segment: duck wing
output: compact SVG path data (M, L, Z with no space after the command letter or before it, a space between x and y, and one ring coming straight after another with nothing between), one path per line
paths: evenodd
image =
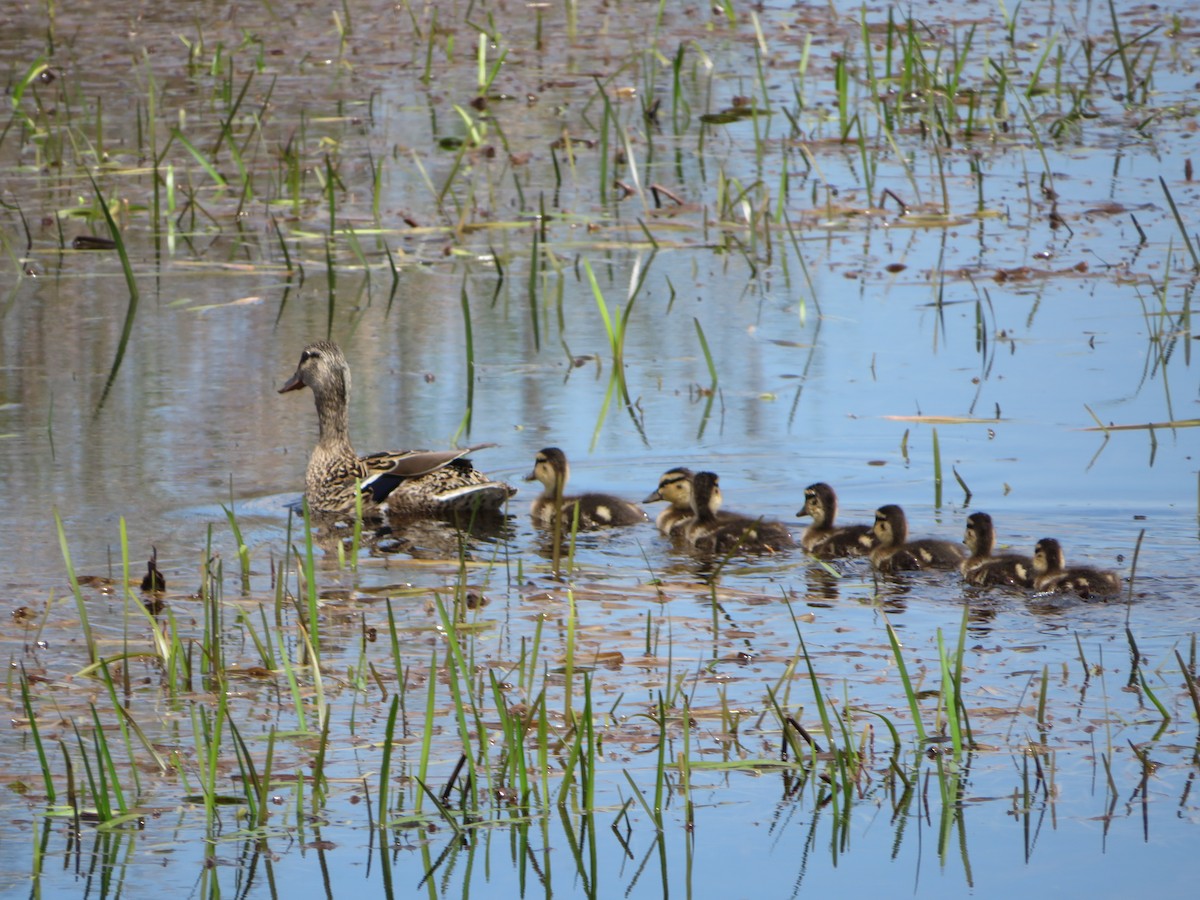
M459 461L470 469L470 463L465 459L471 452L497 446L493 443L481 443L457 450L439 451L410 450L377 453L358 458L368 472L361 485L363 492L373 503L380 504L403 482L428 475Z

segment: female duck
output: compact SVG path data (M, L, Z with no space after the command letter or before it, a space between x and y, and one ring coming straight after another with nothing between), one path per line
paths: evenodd
M1057 539L1045 538L1037 542L1032 562L1034 575L1033 586L1038 592L1072 592L1084 599L1113 596L1120 593L1122 585L1120 577L1114 572L1088 567L1066 567L1063 550Z
M906 517L901 507L891 504L879 508L875 514L874 532L876 545L869 555L874 568L883 573L888 573L907 570L934 569L957 569L965 555L959 545L947 541L932 539L909 541Z
M347 410L351 384L350 368L341 350L329 341L317 341L304 348L296 372L278 392L282 393L309 387L314 395L320 435L307 465L305 495L312 512L340 515L353 514L361 492L363 515L377 516L387 512L413 516L497 511L516 490L475 470L465 455L492 444L484 444L446 452L410 451L387 452L358 457L349 439Z
M817 559L831 559L869 554L875 543L872 525L834 526L837 510L837 497L832 487L825 483L816 483L806 487L804 508L797 512L797 517L810 516L813 522L805 531L801 540L802 548Z
M544 491L533 501L530 514L537 526L550 528L555 520L557 510L561 510L561 520L564 526L571 527L578 510L578 528L584 530L615 526L628 526L647 521L646 513L637 505L612 495L597 493L587 493L577 496L564 496L566 483L570 473L568 462L562 450L550 446L538 452L532 472L526 477L526 481L540 481Z
M693 518L687 525L684 533L689 543L701 550L722 554L737 551L748 553L771 553L794 547L795 542L788 530L780 522L758 519L720 511L722 498L717 475L710 472L700 472L693 475L692 488Z

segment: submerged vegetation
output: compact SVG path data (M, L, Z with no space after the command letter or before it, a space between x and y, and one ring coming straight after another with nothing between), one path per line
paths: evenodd
M699 565L669 553L648 527L612 540L562 520L549 540L510 528L485 536L328 533L302 510L249 516L243 499L298 488L299 468L246 475L240 443L274 449L307 446L254 421L264 416L234 364L276 370L317 335L363 341L376 367L394 373L398 347L450 346L451 366L403 362L412 381L462 385L435 411L391 397L397 419L438 441L468 438L481 416L521 434L509 467L526 466L533 447L562 442L573 453L613 440L626 461L649 449L643 490L673 464L717 452L723 476L768 456L770 497L843 474L841 440L873 459L883 438L849 440L811 398L836 380L863 381L854 410L904 430L896 460L932 471L933 506L1008 495L1010 471L984 462L1024 455L1027 497L1055 484L1055 454L1103 467L1109 443L1143 440L1169 487L1123 492L1102 512L1173 508L1196 494L1195 466L1178 444L1196 424L1190 315L1199 261L1194 182L1184 134L1194 116L1195 19L1182 6L980 8L977 20L954 21L889 7L714 4L342 4L329 12L273 3L224 6L210 21L187 5L130 11L24 6L0 42L11 114L0 129L0 440L12 499L8 532L50 534L58 559L10 552L0 841L27 841L26 867L0 870L0 887L116 896L151 883L203 896L787 894L821 884L853 853L859 886L893 882L896 865L960 892L1011 884L1011 868L1058 857L1078 862L1081 822L1098 835L1081 891L1140 857L1160 832L1191 841L1200 746L1195 616L1178 611L1199 589L1169 564L1195 554L1195 518L1166 520L1140 563L1137 531L1109 536L1133 556L1139 580L1117 603L1077 605L916 577L874 581L866 566L792 558ZM907 279L917 345L891 320L822 356L841 320L879 317L862 299ZM1013 527L1078 527L1090 486L1062 498L1062 509L1029 502ZM1105 378L1107 333L1145 334L1132 384ZM792 441L765 449L761 409L832 471L793 475ZM1062 347L1096 373L1080 393L1038 346ZM1015 449L988 449L1011 416L1044 429ZM126 519L157 542L145 581ZM947 353L945 369L919 380L909 357ZM214 505L182 524L168 513L191 502ZM221 411L199 427L171 407ZM1051 411L1013 410L1013 398L1037 395Z

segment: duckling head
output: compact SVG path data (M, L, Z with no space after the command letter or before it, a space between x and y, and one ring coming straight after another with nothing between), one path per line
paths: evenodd
M967 519L963 541L972 555L981 552L986 554L992 551L994 544L994 532L992 520L989 514L981 512L972 513Z
M819 527L832 523L836 515L837 500L834 490L827 483L815 483L806 488L804 494L805 500L803 508L796 513L797 517L810 516L813 520L814 525Z
M1065 566L1065 557L1060 544L1056 539L1046 538L1037 541L1032 561L1035 575L1041 576L1049 572L1061 571Z
M688 510L692 508L693 487L692 486L693 472L689 469L682 467L676 467L664 473L661 477L655 491L644 499L643 503L666 501L676 508Z
M565 454L559 448L549 447L541 450L537 453L533 470L525 477L525 481L539 481L546 490L563 490L569 477L569 466Z
M892 503L876 509L873 530L879 545L883 547L903 545L907 540L907 523L905 514L901 507Z

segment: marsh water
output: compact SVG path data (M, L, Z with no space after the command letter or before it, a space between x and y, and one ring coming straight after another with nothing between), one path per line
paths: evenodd
M12 114L0 138L0 594L9 727L0 730L0 892L13 896L140 896L166 888L214 896L470 895L789 896L819 888L904 890L916 896L1195 891L1197 826L1196 635L1200 628L1197 330L1190 317L1196 272L1195 71L1200 23L1188 4L1031 3L969 7L960 19L936 4L373 4L80 4L14 9L0 42ZM1059 537L1071 561L1119 570L1130 590L1110 603L965 588L955 575L876 580L862 560L821 567L798 552L713 564L640 527L580 536L564 575L527 517L533 454L551 444L572 459L571 488L645 497L672 465L719 472L727 507L791 523L811 481L835 485L844 521L867 521L882 503L903 504L914 532L958 540L971 510L989 511L1005 547L1027 553L1041 536ZM313 678L278 597L305 594L291 550L305 543L293 511L317 428L310 393L277 394L309 340L338 341L353 367L350 425L358 451L495 442L475 463L519 487L506 529L465 539L420 531L365 545L354 567L317 536L321 678ZM580 791L570 754L526 752L539 804L504 803L488 748L503 743L490 676L508 703L535 705L535 677L560 748L573 746L582 688L561 672L577 656L596 736L593 794ZM273 746L272 824L251 828L236 803L204 813L204 726L219 697L260 765ZM155 551L175 629L206 632L217 584L226 677L168 691L135 588ZM79 824L63 800L91 750L95 723L114 736L131 719L170 766L136 753L125 800L137 815L117 824ZM467 728L457 716L443 603L467 590L468 675L487 701ZM943 764L945 649L961 645L961 701L972 727L971 752ZM861 760L851 773L825 755L789 761L780 709L828 744L826 707ZM416 784L461 786L464 741L478 748L476 779L496 790L487 812L434 808ZM375 807L390 702L405 698L391 746L394 822L381 832ZM118 704L91 667L80 602L100 655L129 673ZM305 786L320 732L313 699L329 712L321 804ZM136 302L116 250L74 249L77 236L112 238L101 197L128 253ZM262 671L268 619L296 669ZM214 791L239 794L236 752L224 745ZM900 662L928 722L914 725ZM47 800L38 741L60 796Z

